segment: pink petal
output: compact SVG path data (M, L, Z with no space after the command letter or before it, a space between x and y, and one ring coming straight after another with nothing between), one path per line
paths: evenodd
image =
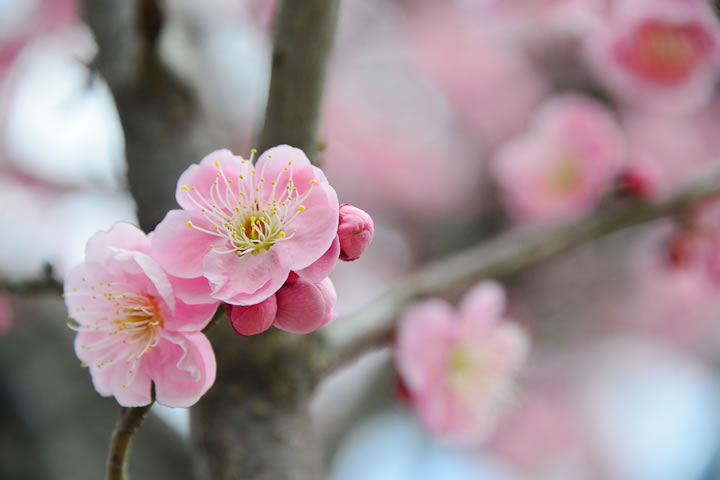
M500 319L505 310L506 302L506 296L504 288L498 283L493 281L485 281L474 286L463 298L460 304L460 315L464 324L470 326L484 328Z
M242 157L233 155L229 150L223 149L208 154L199 164L191 165L179 178L176 193L176 200L182 208L190 211L199 212L201 208L191 200L191 196L197 200L199 196L210 200L210 190L214 183L220 179L218 185L221 195L225 195L226 183L217 175L221 170L226 178L232 180L236 179L244 167L241 167ZM249 161L245 163L249 168ZM217 161L220 166L216 166ZM190 189L195 186L195 190Z
M147 373L141 368L130 383L131 375L125 365L118 365L113 367L113 373L111 377L111 384L116 401L122 406L127 407L136 407L150 404L152 400L151 393L151 380Z
M273 295L266 300L258 304L249 306L229 305L226 304L226 312L230 319L235 332L242 336L248 336L258 334L263 332L270 328L275 320L277 311L277 303L276 296Z
M319 283L315 284L300 279L292 285L284 287L277 292L277 314L275 322L276 327L293 333L302 334L308 333L321 327L333 320L335 316L333 309L336 299L336 293L330 280L326 279Z
M269 149L262 154L256 163L255 169L258 174L262 173L266 179L274 179L284 172L289 172L292 166L293 174L297 171L313 167L304 152L300 149L286 145L281 145ZM284 185L287 182L279 182ZM284 170L287 166L289 170Z
M212 290L207 279L203 277L191 278L187 279L168 275L174 291L177 298L188 304L205 304L216 303L216 300L210 296Z
M210 344L206 337L202 333L179 334L163 332L161 341L152 351L147 354L148 369L155 384L156 399L160 404L171 407L189 407L196 403L200 398L212 385L215 379L216 371L216 363L214 353Z
M98 280L89 272L85 264L80 264L72 269L66 276L63 284L64 300L70 316L71 316L83 307L93 311L101 311L107 308L107 302L102 295L105 289L101 290ZM91 287L98 289L98 293L93 300L94 290L90 290ZM107 281L104 278L100 280Z
M338 206L333 207L314 207L303 212L288 226L288 230L297 230L293 238L277 243L272 249L277 250L282 259L284 264L287 264L290 270L298 271L309 266L328 251L337 235L338 213Z
M240 257L234 254L221 254L212 252L206 256L204 263L205 276L213 288L212 297L236 305L251 305L263 301L278 290L288 276L289 270L279 259L276 248L272 247L267 251L254 254L247 254Z
M494 328L493 332L484 347L492 350L497 361L497 366L501 373L506 375L514 372L520 368L526 361L530 352L530 340L525 330L512 323L502 323Z
M164 301L167 308L171 314L175 312L175 297L172 286L165 272L159 264L152 258L145 254L137 252L121 250L115 249L115 258L123 267L129 273L138 275L142 275L150 281L150 285L147 285L142 288L138 288L137 291L143 291L151 295L157 299L158 297Z
M167 331L182 332L198 332L204 329L209 323L215 314L220 302L216 301L204 304L187 304L178 299L175 315L164 319L163 326Z
M300 277L312 283L316 283L321 281L333 271L340 255L340 243L337 234L329 249L319 259L309 266L296 272Z
M446 371L448 355L453 344L453 339L459 326L452 308L447 302L440 300L427 300L410 307L402 316L398 329L394 354L398 371L411 393L415 394L426 389L440 378L444 377Z
M108 260L113 257L115 253L115 249L119 249L135 251L146 253L150 253L150 243L146 235L137 227L128 223L118 222L113 225L108 231L102 231L98 232L89 239L86 245L85 252L85 261L89 268L105 271L109 268Z
M192 278L202 276L203 272L203 259L211 250L208 246L214 243L215 237L188 226L188 221L201 227L207 226L205 220L201 215L181 210L171 210L156 228L153 235L152 250L152 256L172 275L183 278Z

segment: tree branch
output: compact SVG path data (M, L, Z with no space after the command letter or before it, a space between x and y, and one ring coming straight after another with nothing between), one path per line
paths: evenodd
M214 386L192 410L192 440L198 451L196 458L199 478L225 480L237 478L304 480L315 480L323 477L322 453L316 441L309 416L308 402L325 358L326 348L320 335L297 336L276 329L247 339L239 338L224 321L218 324L209 333L217 358L218 375ZM283 3L276 31L271 84L264 128L259 144L261 151L278 144L286 143L302 149L312 158L316 150L316 134L327 61L335 28L339 0L288 0Z
M328 60L337 21L339 0L284 1L277 23L272 62L272 74L264 127L259 143L261 152L275 145L288 144L301 149L312 159L317 151L317 130Z
M157 53L156 42L162 23L162 17L156 0L85 0L86 17L97 39L99 51L95 64L107 82L114 95L125 137L129 187L137 204L138 219L143 230L151 231L170 209L177 208L174 197L177 179L186 168L213 149L213 138L201 113L188 88L179 81L162 62Z
M130 454L133 440L135 435L139 430L152 404L146 406L130 408L126 407L121 407L120 414L111 438L111 442L107 465L107 480L126 480L129 478L128 473L128 467Z
M637 201L612 211L599 213L580 222L545 230L525 230L502 234L480 244L458 252L446 258L431 263L413 272L365 308L352 315L337 320L323 331L329 344L335 351L335 358L326 366L329 372L351 360L372 347L385 342L392 337L397 317L408 302L427 296L457 295L481 279L505 277L566 251L615 232L667 216L681 213L700 200L720 194L720 172L700 181L668 199L655 203Z

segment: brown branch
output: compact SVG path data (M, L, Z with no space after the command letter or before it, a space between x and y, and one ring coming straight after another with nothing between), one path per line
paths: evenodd
M317 151L317 130L328 60L337 21L339 0L284 1L277 23L272 62L272 74L264 127L259 143L260 151L281 144L287 144L300 148L312 159Z
M107 466L107 480L128 480L128 467L130 454L133 441L135 435L139 430L152 404L146 406L129 408L127 407L121 407L119 416L114 430L112 434Z
M398 315L408 302L430 295L439 296L456 295L481 279L506 277L558 254L621 230L664 217L681 213L698 201L720 193L720 173L707 177L670 198L656 203L634 202L616 210L600 213L576 223L545 230L519 231L499 235L494 238L422 267L394 285L389 291L358 312L337 321L324 330L328 342L336 351L335 357L328 365L329 372L371 348L391 338Z
M325 358L326 348L319 335L298 336L275 330L245 339L236 336L227 321L218 323L209 333L217 357L218 375L212 390L192 409L192 440L197 452L197 469L200 478L221 480L238 478L315 480L323 477L322 455L309 418L308 402ZM337 18L338 0L288 0L283 3L275 37L272 76L264 129L259 145L263 150L275 145L285 143L301 148L312 158L316 149L316 132L327 61Z

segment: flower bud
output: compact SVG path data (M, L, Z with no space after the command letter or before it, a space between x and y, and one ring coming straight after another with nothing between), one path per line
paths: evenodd
M344 204L340 207L339 216L338 236L340 244L340 259L346 261L353 261L359 258L368 246L372 240L374 232L374 226L373 221L368 213L349 204Z
M270 328L275 320L277 312L277 300L275 295L273 295L261 303L249 306L242 306L226 304L225 309L226 313L230 319L232 326L236 333L242 336L248 336L261 333Z

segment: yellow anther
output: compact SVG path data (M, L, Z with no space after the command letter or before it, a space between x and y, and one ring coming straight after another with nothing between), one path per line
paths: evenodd
M186 224L187 227L192 227L193 225L191 221L187 221Z
M218 167L220 166L219 160L218 162L216 159L215 164L215 166Z
M182 188L181 186L182 190L187 191L189 191L189 187L187 186L182 186Z
M310 181L310 185L312 185L318 182L317 181L317 180L314 179Z
M284 238L286 235L284 231L280 231L279 234L280 237Z
M214 247L213 243L212 245L211 243L209 246L210 249L213 249Z
M257 153L257 149L254 148L250 150L252 154L253 153Z

